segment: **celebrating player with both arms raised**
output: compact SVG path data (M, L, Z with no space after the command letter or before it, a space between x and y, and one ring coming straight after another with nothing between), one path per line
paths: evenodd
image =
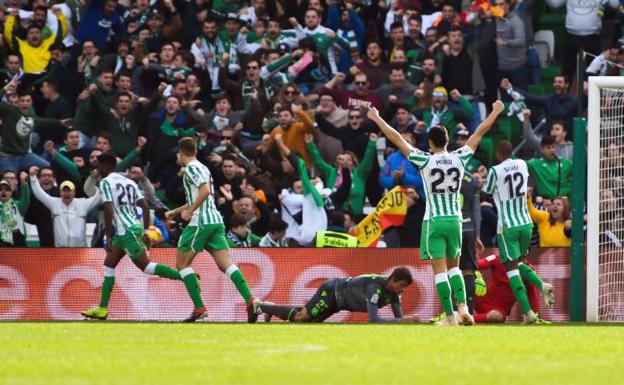
M451 153L447 152L448 138L448 130L444 126L436 125L431 128L428 135L431 154L419 150L413 147L395 130L382 119L375 108L370 109L366 115L377 124L388 139L397 146L402 153L421 170L425 188L426 208L421 239L421 259L431 260L435 276L436 291L440 302L447 316L439 325L454 326L458 323L453 311L451 295L451 287L457 300L460 319L465 326L472 325L474 321L467 308L466 301L465 285L461 271L458 266L461 249L462 216L459 195L460 184L463 177L465 166L474 153L481 139L488 131L504 108L502 101L497 101L492 105L493 111L477 128L475 132L467 141L465 146Z

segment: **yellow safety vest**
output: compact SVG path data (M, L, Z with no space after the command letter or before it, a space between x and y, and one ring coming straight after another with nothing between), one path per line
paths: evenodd
M334 231L318 231L316 235L316 247L319 248L329 247L336 248L356 248L358 244L358 239L355 237L348 234Z

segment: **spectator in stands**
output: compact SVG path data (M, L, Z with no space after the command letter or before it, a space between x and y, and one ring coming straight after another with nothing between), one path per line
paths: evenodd
M10 170L5 170L2 172L2 176L0 180L3 180L9 183L11 190L11 195L14 197L19 197L19 183L18 174L16 171Z
M622 53L621 43L618 41L614 41L609 48L609 49L603 52L599 55L594 58L586 69L585 72L586 76L603 76L607 75L607 71L612 68L618 63L620 54Z
M36 226L40 247L54 247L54 237L52 215L49 209L42 203L31 195L30 204L25 216L25 221ZM56 185L56 181L53 170L50 168L44 167L39 170L38 177L39 183L43 191L48 195L52 197L59 197L60 191Z
M86 230L86 217L89 212L101 203L101 196L99 191L93 196L89 198L75 198L76 186L70 181L65 181L60 184L60 197L53 197L44 192L39 183L37 176L39 168L34 166L29 169L30 179L30 183L34 196L49 209L53 217L53 222L55 242L55 247L87 247Z
M51 57L51 53L48 48L58 39L62 39L65 35L68 29L67 22L60 8L54 8L54 12L60 25L57 31L62 32L59 34L52 34L45 39L42 35L42 30L40 26L32 22L26 30L26 39L22 39L18 35L16 23L16 16L19 10L14 7L11 15L7 16L4 26L4 37L9 47L19 53L22 58L24 72L27 74L40 74L44 72Z
M25 247L25 233L23 218L30 204L30 190L27 181L22 181L22 198L15 200L12 196L11 186L9 182L4 179L0 181L0 247Z
M366 74L367 79L370 83L370 89L378 89L383 83L388 73L389 68L388 64L384 61L381 43L377 40L372 40L367 43L365 55L364 59L358 63L355 64L355 68L352 67L350 71L353 76L360 72Z
M268 227L268 231L260 241L259 246L262 247L288 247L289 240L286 236L286 229L288 228L288 224L284 221L277 215L272 215L269 222Z
M195 121L187 114L182 111L181 103L179 98L175 96L170 96L166 98L164 107L158 110L151 115L148 122L147 139L148 146L145 151L145 159L152 162L150 168L148 177L155 183L165 183L173 173L172 165L175 164L177 143L180 138L197 135L194 127Z
M357 247L358 243L357 237L348 234L347 228L345 227L346 219L345 213L339 210L334 210L329 216L327 230L322 230L317 232L313 245L318 248L353 248Z
M366 73L360 72L354 76L355 91L350 91L338 86L337 83L344 81L346 77L344 73L338 73L328 82L324 86L323 90L332 90L338 99L340 107L347 109L359 108L360 107L375 107L380 110L383 110L383 103L376 94L370 91L370 85Z
M458 128L459 121L465 121L471 119L474 113L474 109L471 104L457 89L453 89L450 94L452 100L460 105L461 110L451 110L448 105L448 91L443 87L436 87L433 91L432 105L430 109L416 111L416 117L420 120L424 121L428 132L430 128L436 125L442 125L448 128L450 137L454 136Z
M227 240L230 247L256 247L260 244L261 238L251 232L251 231L247 225L247 221L245 217L241 215L235 214L230 219L228 223L229 230L226 235Z
M573 160L573 143L567 140L567 134L566 123L563 121L553 121L551 127L550 134L555 140L556 150L556 154L559 158ZM531 112L528 108L523 111L524 118L523 127L523 137L532 148L537 151L541 149L541 138L535 134L531 125Z
M12 53L7 53L5 59L4 64L4 68L0 69L0 87L5 87L15 77L20 77L23 73L21 68L20 57L18 54Z
M346 152L340 155L339 162L340 170L325 161L321 158L317 148L313 141L313 136L307 133L304 137L307 150L311 155L314 165L324 180L326 188L333 189L339 187L342 182L342 170L346 169L350 173L351 179L351 186L347 200L344 205L344 209L354 213L356 215L363 213L366 182L371 171L376 151L376 147L377 135L372 132L369 136L369 141L363 158L360 162L354 153L350 152Z
M43 97L46 101L45 108L41 111L40 116L46 118L56 119L60 121L74 117L73 116L73 109L71 103L63 96L59 92L60 87L57 80L49 80L43 81L40 90ZM61 143L65 137L65 133L66 127L62 125L48 128L40 133L40 140L44 142L47 140L51 140L57 144Z
M301 105L296 104L292 104L290 108L282 107L279 112L279 125L271 131L271 141L274 142L276 135L282 135L284 143L288 148L297 153L305 160L308 165L311 161L310 155L306 149L303 134L312 132L313 122L309 115L303 110ZM297 121L293 118L296 116L300 119Z
M32 98L29 93L25 92L20 94L17 107L0 101L0 113L2 140L0 148L0 170L11 170L16 171L28 169L31 166L35 165L39 167L49 167L49 162L31 152L31 138L33 130L44 131L50 127L55 127L59 125L67 125L68 121L63 120L40 118L32 116L31 108L32 106ZM14 93L16 89L16 82L11 82L3 88L4 92L0 91L0 96L10 89Z
M96 46L101 52L105 52L108 47L111 36L122 37L126 35L123 25L123 19L121 15L122 7L118 5L117 0L88 0L84 11L81 16L79 26L76 33L76 37L79 42L83 42L87 39L92 39Z
M227 93L222 92L214 96L215 106L213 110L206 114L203 118L204 123L209 129L218 132L227 127L236 127L239 131L242 127L243 111L234 111L229 97Z
M336 40L342 49L338 58L337 69L342 72L347 72L352 66L355 61L360 59L360 51L364 48L363 46L365 31L365 26L361 18L354 10L354 4L350 2L346 2L343 9L340 10L335 2L328 5L327 27L337 32L336 35Z
M398 63L396 64L393 63L390 67L390 72L389 76L390 84L383 85L378 89L376 91L377 96L383 101L385 108L388 108L391 103L396 103L400 100L405 100L412 96L417 87L407 81L404 65Z
M557 156L557 147L554 137L550 136L544 136L541 141L542 153L542 157L533 159L527 162L528 170L530 175L535 181L537 195L545 198L552 199L556 197L563 196L571 196L572 166L572 161L568 159L563 159Z
M390 32L391 46L389 50L388 49L390 63L393 61L395 52L398 50L404 51L405 55L411 58L415 61L419 61L420 52L420 48L414 43L412 39L406 37L405 29L402 22L394 22L390 27Z
M564 75L557 75L553 81L553 94L546 96L539 96L533 95L521 89L517 89L513 88L511 82L505 78L501 80L501 88L511 94L512 91L517 91L523 95L527 103L536 107L543 108L546 119L546 127L551 127L553 121L558 120L566 122L567 127L572 127L573 119L577 112L578 108L577 98L569 93L569 83L568 78Z
M466 45L463 32L459 27L455 26L451 27L448 33L448 44L443 45L443 58L441 62L443 84L446 89L457 89L461 94L468 95L476 95L485 90L485 84L484 75L481 68L480 59L481 53L486 47L495 37L495 26L491 19L484 19L484 32L480 39Z
M221 89L225 90L232 99L232 105L235 110L241 110L247 108L249 104L251 94L255 94L257 99L264 106L268 106L269 95L264 81L260 76L261 65L259 61L255 59L248 60L245 66L245 77L240 77L235 80L228 78L227 73L227 69L230 59L230 54L224 53L221 59L219 74L219 84ZM265 114L267 111L263 111Z
M522 20L515 11L511 9L510 0L495 0L495 6L499 8L504 12L504 16L496 18L496 37L499 78L510 78L512 83L517 85L521 89L527 89L528 83L527 49L524 24Z
M389 156L383 169L379 175L379 180L382 187L389 190L396 186L411 187L415 188L419 196L424 197L423 181L419 171L398 149ZM410 133L402 133L402 136L413 146L415 146L414 136Z
M529 212L538 229L539 235L539 247L571 247L571 216L568 198L559 196L553 199L552 204L548 211L544 211L536 209L532 200L532 189L530 186L527 191Z
M576 61L577 52L581 48L594 55L599 55L601 51L601 41L602 19L607 6L618 9L620 3L616 0L597 1L590 3L562 0L546 0L546 4L552 8L560 8L565 2L566 6L566 18L565 22L566 34L564 41L563 56L563 64L562 73L569 79L574 79L575 75Z

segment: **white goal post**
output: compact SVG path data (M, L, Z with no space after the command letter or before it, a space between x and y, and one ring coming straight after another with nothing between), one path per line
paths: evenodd
M621 179L624 171L624 77L601 77L589 77L588 102L588 120L587 131L588 135L587 160L588 172L586 262L586 322L624 322L624 250L622 246L624 229L624 219L622 213L624 186Z

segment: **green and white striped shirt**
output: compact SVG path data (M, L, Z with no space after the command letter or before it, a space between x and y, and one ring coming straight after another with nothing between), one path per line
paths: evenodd
M136 211L136 202L144 198L137 184L133 181L118 173L111 173L99 183L101 189L104 203L111 202L113 209L113 218L116 234L120 235L124 235L129 228L139 225L143 226Z
M196 199L200 188L203 184L207 184L210 194L193 214L189 225L196 226L210 224L222 224L223 220L221 215L216 206L213 193L213 181L209 169L197 160L193 160L187 164L183 177L183 184L187 202L190 207Z
M494 199L498 212L498 233L501 233L503 229L508 229L525 225L532 223L527 204L527 184L529 176L527 165L525 161L518 159L508 159L498 165L491 167L483 191L493 194Z
M472 149L468 146L465 146L453 152L441 152L433 154L427 153L415 148L411 148L408 159L420 169L423 181L426 198L426 209L424 220L427 220L438 217L456 217L460 220L462 219L460 199L460 192L461 181L464 175L464 170L467 163L473 155Z

